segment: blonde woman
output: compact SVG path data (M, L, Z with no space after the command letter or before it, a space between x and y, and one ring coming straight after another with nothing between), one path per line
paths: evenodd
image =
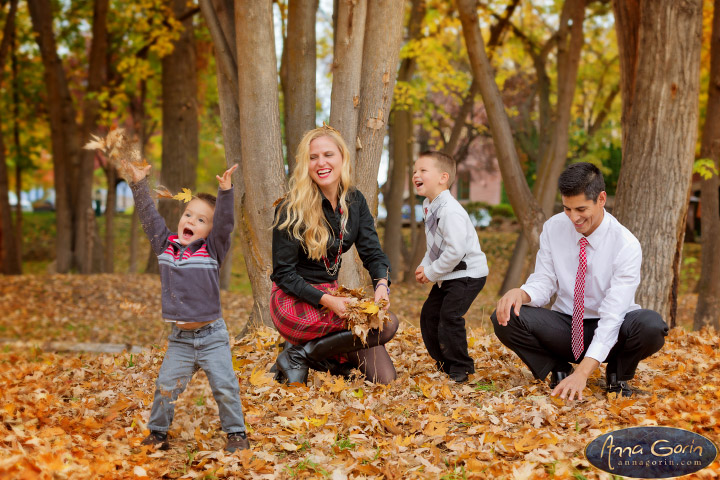
M331 295L328 291L336 287L341 255L355 245L362 262L373 280L376 301L383 300L389 301L388 260L381 248L372 217L362 193L352 187L349 151L339 132L327 125L307 132L299 144L295 168L289 183L289 193L277 207L273 235L273 271L271 277L273 284L270 303L272 319L279 332L290 344L277 357L277 379L289 383L306 383L309 368L345 375L356 366L373 382L388 383L396 378L395 368L384 346L394 335L398 326L397 316L389 312L391 320L381 331L371 331L364 346L346 327L346 306L350 299Z

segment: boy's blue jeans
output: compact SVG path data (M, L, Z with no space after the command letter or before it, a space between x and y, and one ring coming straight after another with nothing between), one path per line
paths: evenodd
M157 378L153 404L148 427L151 431L168 432L173 419L176 401L198 369L202 369L206 373L214 397L218 405L222 429L228 434L242 432L246 430L239 394L239 384L233 368L228 332L223 318L218 320L197 330L181 330L173 323L172 331L168 338L168 348Z

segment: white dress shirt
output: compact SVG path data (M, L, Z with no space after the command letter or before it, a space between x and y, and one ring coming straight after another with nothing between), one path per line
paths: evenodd
M641 307L634 302L634 296L640 281L642 255L640 243L630 231L618 222L616 218L604 210L604 217L601 223L591 235L585 237L589 243L586 248L587 268L585 279L585 303L584 318L599 318L599 323L586 353L587 357L603 362L617 341L619 329L627 313ZM584 236L575 230L573 223L565 213L558 213L545 223L540 238L540 246L536 259L535 271L521 287L530 297L529 306L540 307L548 304L553 294L558 293L552 310L572 316L575 281L579 262L580 239Z

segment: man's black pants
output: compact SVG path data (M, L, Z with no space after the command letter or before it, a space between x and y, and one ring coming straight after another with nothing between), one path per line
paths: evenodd
M463 277L456 279L442 281L442 287L436 283L432 288L422 308L420 322L422 337L429 354L436 361L436 365L443 371L449 374L458 373L474 373L474 363L468 352L464 315L468 310L474 300L485 285L486 277L478 278Z
M495 311L491 316L496 336L506 346L515 352L529 368L536 379L544 380L551 371L570 371L570 363L579 363L583 358L591 342L599 320L595 318L584 318L584 350L578 360L574 359L571 346L572 316L542 308L522 306L519 317L511 309L511 317L506 327L498 324ZM608 373L616 373L618 380L626 381L632 379L640 361L661 349L669 328L657 312L645 309L640 309L627 313L620 328L617 342L610 351L606 360Z

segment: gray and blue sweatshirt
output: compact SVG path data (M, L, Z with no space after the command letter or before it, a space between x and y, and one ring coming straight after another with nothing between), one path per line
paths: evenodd
M158 257L162 289L162 314L165 321L196 322L212 321L222 317L220 298L219 271L223 260L230 246L231 234L234 226L233 189L218 190L217 200L213 218L213 227L206 239L198 239L184 247L179 243L177 234L171 232L158 212L150 193L148 181L145 179L137 183L130 184L139 218L153 250Z

